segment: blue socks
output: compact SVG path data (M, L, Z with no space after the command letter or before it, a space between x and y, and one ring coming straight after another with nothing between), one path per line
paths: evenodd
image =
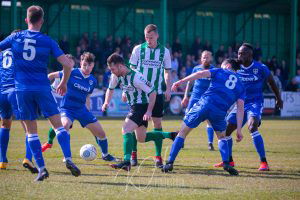
M70 136L68 132L66 131L64 127L59 127L59 128L55 130L58 142L60 145L63 152L64 156L66 160L70 160L72 156L71 153L70 140Z
M45 166L43 156L42 157L41 144L38 135L39 134L28 134L28 143L34 158L40 172L41 171L45 168Z
M175 139L175 140L172 145L168 161L170 162L174 162L178 154L184 143L184 141L185 139L181 137L177 136Z
M207 126L207 131L208 141L209 145L211 143L213 143L214 135L214 131L212 127L211 126Z
M9 135L10 129L4 128L0 128L0 162L8 162L6 155L9 141Z
M228 145L229 160L230 162L234 161L232 159L232 152L233 140L231 136L228 136L226 137Z
M101 149L102 153L103 158L104 157L108 155L108 141L106 137L104 138L102 138L96 137L96 140L98 145Z
M223 139L218 140L218 145L219 149L222 159L223 162L228 162L229 160L229 156L228 143L226 138L221 138Z
M265 153L264 142L262 137L258 131L251 133L252 139L253 139L253 143L256 149L256 150L260 157L260 159L262 162L266 162L266 157Z
M28 141L28 135L26 134L25 144L26 150L25 158L32 162L32 154Z

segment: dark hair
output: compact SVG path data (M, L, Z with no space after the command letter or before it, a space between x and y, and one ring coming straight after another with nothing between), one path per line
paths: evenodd
M89 52L84 52L80 57L81 61L85 61L90 64L91 63L93 63L95 59L95 58L94 54L93 54Z
M243 43L242 46L246 47L252 51L253 51L253 46L249 43Z
M227 63L231 65L232 69L236 71L240 69L241 62L239 60L230 58L231 59L226 59L222 62L224 62L224 64L228 64Z
M124 60L119 54L115 53L111 54L107 59L107 65L109 66L113 64L124 64Z
M39 6L33 5L34 6L30 6L27 10L27 18L28 18L30 23L33 24L37 23L40 20L44 17L44 13L43 9Z
M144 30L144 32L149 33L153 31L156 33L158 33L158 31L157 26L153 24L150 24L146 26Z
M11 34L14 34L21 31L21 29L16 29L12 31Z

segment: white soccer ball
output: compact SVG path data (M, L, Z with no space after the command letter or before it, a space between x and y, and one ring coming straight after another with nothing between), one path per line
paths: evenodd
M85 160L87 161L91 161L96 159L97 155L97 150L95 146L91 144L86 144L82 146L80 150L80 157Z

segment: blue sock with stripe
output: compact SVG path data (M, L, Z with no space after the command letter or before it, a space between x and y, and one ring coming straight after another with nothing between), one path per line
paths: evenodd
M0 128L0 152L1 150L0 155L0 162L8 162L7 157L7 152L9 140L10 133L10 129L4 128Z
M226 137L228 145L229 160L231 162L232 162L231 158L232 160L232 154L233 140L231 136L227 136L229 137Z
M255 146L256 150L260 157L260 159L262 162L266 162L266 157L265 153L264 142L262 137L258 131L257 131L253 133L251 133L251 134L254 146Z
M174 141L172 145L168 161L170 162L174 162L178 154L184 143L185 139L181 137L177 136Z
M104 138L102 138L96 137L96 140L98 145L101 149L102 153L103 158L104 157L108 155L108 141L106 137Z
M28 136L26 133L25 143L26 151L25 155L26 159L30 160L32 163L32 154L28 141Z
M38 134L34 133L36 134L28 134L28 143L34 158L37 166L38 166L38 170L41 171L45 168L45 165L44 160L42 155L41 144L39 139Z
M69 134L64 127L60 127L55 130L58 142L59 143L61 148L64 155L64 157L66 160L71 159L72 155L71 154L70 139L70 135Z
M223 139L218 140L218 145L219 149L222 159L223 162L228 162L229 160L229 156L228 143L226 139L225 138L221 138Z
M207 133L208 139L208 143L213 143L214 137L214 131L212 127L211 126L207 126Z

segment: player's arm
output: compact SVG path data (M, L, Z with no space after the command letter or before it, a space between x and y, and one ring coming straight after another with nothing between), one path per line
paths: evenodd
M164 64L164 77L166 86L165 97L166 101L170 101L171 93L171 68L172 70L171 62L171 58L169 50L165 48L166 53L165 51Z
M118 78L114 75L112 75L110 79L109 86L109 87L106 91L105 96L105 100L102 106L102 110L103 112L107 109L110 102L113 96L114 90L118 84Z
M150 120L152 115L152 111L154 107L156 99L156 95L157 95L155 91L153 89L152 91L149 95L148 93L149 97L149 101L147 111L143 117L143 120L147 120L146 121Z
M193 81L188 81L187 84L186 89L185 87L184 97L181 103L181 104L183 107L187 107L189 99L189 95L188 97L191 87L192 89Z
M135 69L137 68L138 63L140 55L139 56L139 51L140 51L138 47L139 46L135 46L132 51L131 56L129 60L130 66L130 68Z
M90 96L92 95L88 95L86 98L86 106L89 111L90 109L90 105L91 107L90 102Z
M211 76L211 72L208 70L201 70L203 71L199 71L188 76L174 83L173 84L171 89L173 90L171 91L176 91L179 86L183 83L186 82L191 81L202 78L207 78Z
M280 93L278 87L277 87L272 74L269 75L267 80L268 84L272 90L275 95L276 101L276 107L280 109L282 109L283 105L283 101L282 101Z
M55 79L56 78L60 78L60 74L58 73L60 73L58 70L57 72L53 72L49 74L48 75L48 79L51 81Z
M4 40L0 41L0 53L3 49L4 50L8 48L11 48L13 37L15 34L10 34L12 35L7 36Z
M242 129L242 125L244 117L244 100L242 99L238 99L236 104L237 106L237 112L236 116L237 120L237 137L236 141L239 142L243 139Z

